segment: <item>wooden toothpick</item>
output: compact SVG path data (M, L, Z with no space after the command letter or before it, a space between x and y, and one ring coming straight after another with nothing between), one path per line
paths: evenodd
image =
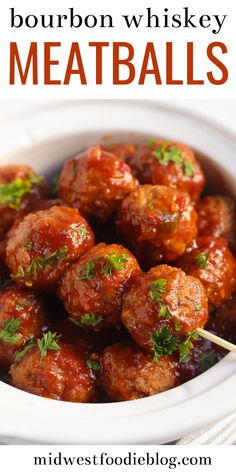
M236 345L225 340L201 328L197 328L196 331L199 335L200 336L228 350L236 353Z

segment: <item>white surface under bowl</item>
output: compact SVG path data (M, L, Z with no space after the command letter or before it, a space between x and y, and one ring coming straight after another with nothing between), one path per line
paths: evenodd
M191 381L169 391L143 399L128 402L104 404L76 404L56 401L42 398L23 392L0 381L0 439L9 443L119 444L157 444L169 442L213 423L235 410L236 406L236 355L230 354L208 371ZM46 110L24 116L11 124L0 129L0 141L1 145L0 164L12 163L29 164L41 173L52 175L65 158L77 153L80 149L100 141L137 141L142 136L160 136L186 142L206 157L202 157L202 163L212 187L220 193L223 180L227 185L228 191L235 194L236 168L236 139L225 130L212 123L185 112L144 101L140 102L127 101L123 102L84 101L52 107Z

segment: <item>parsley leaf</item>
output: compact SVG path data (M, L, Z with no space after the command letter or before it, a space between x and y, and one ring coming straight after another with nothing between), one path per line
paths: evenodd
M0 340L4 341L5 343L12 344L16 344L20 339L20 337L18 333L21 323L20 319L18 318L13 318L7 321L6 321L3 327L3 328L0 332Z
M200 252L195 255L194 259L197 266L202 269L205 269L207 263L208 255L209 254L202 252Z
M169 142L167 141L161 146L153 151L152 154L160 163L161 164L168 164L169 162L173 162L177 164L179 164L183 163L183 158L181 157L181 153L179 148L175 146L171 146Z
M183 327L178 319L177 318L174 322L176 332L177 331L181 331Z
M89 358L86 362L89 369L97 371L98 370L100 370L100 362L94 360Z
M24 306L20 305L16 305L15 308L17 311L22 311L24 308Z
M168 308L164 303L160 302L159 313L158 312L158 317L161 317L167 319L173 318L171 317L173 316Z
M36 346L36 340L33 340L33 339L29 341L22 350L17 353L14 360L14 363L18 363L19 361L23 359L23 358L26 354L28 352L34 347Z
M155 145L156 141L157 141L156 138L151 137L151 138L148 139L147 144L149 147L153 147L151 146Z
M49 330L47 333L43 334L42 338L37 340L37 344L40 351L40 353L41 361L44 358L49 350L58 351L62 350L61 349L61 348L58 344L58 342L61 336L56 333L57 332L51 333Z
M178 349L180 357L180 363L184 363L188 360L190 356L190 352L193 348L194 347L192 342L191 339L194 340L195 340L198 338L198 334L194 331L192 331L188 333L184 341L183 341L178 345Z
M194 310L197 311L201 311L203 308L201 304L198 304L194 306Z
M68 318L68 319L77 326L81 328L81 324L80 321L75 319L71 317Z
M41 256L36 257L26 269L25 269L21 266L18 267L17 273L12 275L12 279L19 278L25 278L25 285L29 287L32 286L32 282L30 280L31 276L34 275L44 269L44 268L53 266L67 255L69 250L66 246L65 247L57 249L57 250L45 257Z
M170 328L164 326L157 332L152 333L151 336L152 345L152 349L154 353L153 362L157 362L160 356L169 355L173 353L176 349L178 344L178 340L173 334Z
M15 210L19 210L22 200L24 196L32 191L33 185L43 185L43 178L36 176L32 174L29 174L27 179L24 180L20 178L18 178L13 181L6 184L0 184L0 204L4 204Z
M159 279L158 279L153 282L152 281L151 288L149 294L151 300L161 302L163 301L163 298L162 293L165 293L167 289L166 284L167 286L167 282L166 279L161 278Z
M82 237L86 236L88 233L88 231L84 225L82 225L78 228L75 228L75 231Z
M199 372L202 373L206 371L211 367L217 362L217 356L215 352L214 351L210 351L208 352L202 353L199 359Z
M172 162L176 164L182 164L183 166L185 176L189 177L193 177L192 176L194 172L194 165L186 159L184 159L181 155L181 150L176 146L170 144L170 142L166 141L163 145L153 151L152 150L152 154L160 163L161 164L165 165L171 162ZM155 142L151 144L154 146Z
M77 281L89 279L90 280L92 279L94 275L95 265L93 261L90 261L85 264L82 265L77 271L78 275L76 278Z
M111 274L113 270L118 271L123 270L124 268L124 264L129 261L126 257L126 253L122 252L121 254L117 254L117 251L115 251L110 255L105 255L105 257L108 262L103 266L101 270L101 274L107 277Z
M25 247L30 250L34 249L33 248L33 243L31 240L28 244L27 242L24 247Z
M188 177L192 177L194 172L194 166L191 162L186 159L184 161L184 174Z
M30 182L33 185L31 186L36 185L37 185L41 187L44 186L44 178L42 176L38 176L33 174L28 174L28 178Z
M82 315L80 319L80 325L88 327L92 326L93 327L97 326L99 323L103 321L103 317L102 316L94 317L96 316L92 313L86 313Z
M179 216L178 214L163 214L162 216L161 231L166 232L174 232L176 231L178 222Z

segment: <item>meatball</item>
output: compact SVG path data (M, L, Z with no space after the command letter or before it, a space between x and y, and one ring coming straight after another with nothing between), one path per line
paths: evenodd
M7 242L6 255L6 262L12 273L12 277L18 284L28 286L40 291L47 291L55 289L56 285L68 266L94 244L94 236L89 226L86 221L79 213L76 209L55 206L51 208L27 215L17 227Z
M141 144L138 148L136 153L130 158L129 164L135 177L143 184L164 185L169 187L173 187L181 191L184 191L190 194L192 200L197 200L205 184L205 178L200 166L192 150L187 146L177 142L173 142L154 139L151 139L146 142Z
M84 359L72 346L59 342L55 334L48 332L39 343L39 345L34 346L25 353L23 351L21 358L17 359L10 369L10 373L13 386L23 390L40 396L58 400L73 402L90 402L94 397L94 382Z
M115 401L122 401L138 399L156 394L172 388L179 384L178 374L176 371L176 363L172 356L166 356L160 357L158 363L153 363L152 356L148 353L142 351L139 347L132 343L126 342L115 344L107 348L101 356L101 382L102 386L111 399Z
M58 289L59 297L63 300L66 309L74 319L78 321L82 326L90 328L94 330L100 330L111 325L120 325L120 316L124 294L131 277L133 277L141 271L136 260L130 252L122 246L116 244L108 245L101 243L92 248L70 267L62 278Z
M188 274L198 278L203 284L209 303L213 306L218 306L228 299L236 287L236 263L234 257L228 248L227 244L223 239L206 236L198 238L191 247L187 249L186 253L176 261L176 265L186 272Z
M140 347L154 352L156 358L160 355L165 355L170 354L178 349L181 355L182 351L182 345L192 331L199 327L203 327L208 317L208 307L207 300L203 286L199 280L187 275L179 269L165 265L161 265L151 269L149 272L137 276L132 282L127 292L124 300L121 318L132 337Z
M104 151L99 145L88 149L75 158L66 162L60 178L60 197L70 206L78 208L81 213L87 217L95 217L105 222L114 212L117 208L121 200L130 192L136 188L137 184L136 180L132 175L129 166L112 154Z
M173 261L179 257L191 243L195 237L197 232L196 224L197 216L195 210L191 204L189 195L164 186L157 186L145 185L138 188L124 199L119 210L117 222L118 231L122 234L133 250L140 263L150 267L161 261Z
M199 236L206 236L221 237L226 240L233 251L236 251L236 202L234 198L226 196L207 196L198 202L197 201L195 208L198 215L197 223Z
M0 368L8 369L13 361L16 354L31 338L40 336L45 322L45 312L43 303L38 296L31 292L15 286L12 286L0 292Z
M10 165L0 167L0 240L4 239L7 232L9 230L15 219L21 212L28 212L35 208L41 201L47 197L48 193L47 186L44 178L36 174L30 167L14 165Z
M127 144L123 143L125 144L112 144L104 146L102 146L102 149L113 154L120 159L121 159L127 163L129 163L130 160L135 153L136 151L136 147L132 144Z

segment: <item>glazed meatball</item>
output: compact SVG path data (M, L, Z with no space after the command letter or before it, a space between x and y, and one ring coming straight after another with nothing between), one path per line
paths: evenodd
M112 144L104 146L102 146L102 149L113 154L120 159L121 159L127 163L129 163L130 160L135 153L136 151L136 147L132 144L128 144Z
M30 214L25 217L8 240L6 251L6 262L12 273L12 278L19 284L25 286L32 287L36 290L43 291L53 290L67 267L94 244L94 236L89 226L86 221L79 213L76 209L55 206L49 209Z
M236 202L234 198L226 196L208 196L198 201L195 207L198 217L197 223L199 236L206 236L221 237L226 240L233 251L236 251Z
M14 235L16 229L24 218L30 213L34 213L38 211L48 209L54 206L65 206L61 200L59 199L49 199L47 200L43 200L36 206L34 210L29 212L23 211L19 214L19 216L15 218L14 222L11 227L9 231L8 231L4 240L0 241L0 263L1 263L6 266L5 267L7 270L6 262L5 264L6 258L6 250L8 239L10 239L12 235Z
M124 199L119 210L117 222L118 231L122 234L127 242L133 250L140 263L148 267L155 265L161 261L173 261L179 257L191 243L195 237L197 232L196 223L197 216L195 210L191 204L189 195L164 186L157 186L145 185L138 188Z
M175 264L188 274L198 278L203 284L209 303L213 306L218 306L228 299L236 287L236 263L234 257L228 248L227 244L222 238L204 237L197 238L197 240Z
M176 371L176 362L172 356L166 356L160 357L158 363L153 363L152 356L148 353L142 351L139 347L132 343L118 343L111 346L106 349L101 357L101 383L104 389L111 399L115 401L124 401L137 399L156 394L175 387L179 383L178 374Z
M52 339L50 344L49 336L55 336L48 332L41 341L40 350L38 345L34 346L25 353L22 353L21 359L15 361L10 370L11 377L13 386L34 394L52 399L73 402L88 402L92 400L94 396L94 383L89 370L82 356L71 346L58 341L57 338Z
M155 357L170 354L178 349L181 354L178 343L184 341L187 335L198 327L203 327L208 317L208 307L207 300L203 286L199 280L187 275L181 270L165 265L161 265L152 269L148 272L137 276L132 282L127 292L124 300L121 318L132 337L137 343L141 347L150 351L154 351Z
M137 178L141 184L163 185L173 187L181 191L187 192L190 196L192 200L197 200L205 184L205 178L200 166L192 150L187 146L177 142L173 142L154 139L150 139L138 147L137 151L130 160L129 163L133 173Z
M102 150L100 146L96 146L88 149L75 158L66 162L60 178L60 197L70 206L78 208L81 213L86 217L95 217L105 222L114 212L117 208L121 200L130 192L136 188L137 184L136 180L132 175L129 166L112 154Z
M141 271L136 260L129 251L122 246L116 244L108 245L101 243L92 248L85 254L81 257L79 261L71 266L62 278L59 287L59 296L64 302L66 310L70 313L71 317L78 321L83 326L95 330L99 330L111 325L120 325L120 316L124 294L131 277L133 277Z
M45 312L43 303L38 296L31 292L15 286L12 286L0 292L0 368L8 369L13 361L16 354L32 337L40 337L46 319L45 316Z
M36 174L30 167L14 165L7 165L9 166L0 167L0 240L4 239L7 232L9 230L15 219L21 212L28 212L35 208L41 201L47 197L48 193L46 183L44 178Z

